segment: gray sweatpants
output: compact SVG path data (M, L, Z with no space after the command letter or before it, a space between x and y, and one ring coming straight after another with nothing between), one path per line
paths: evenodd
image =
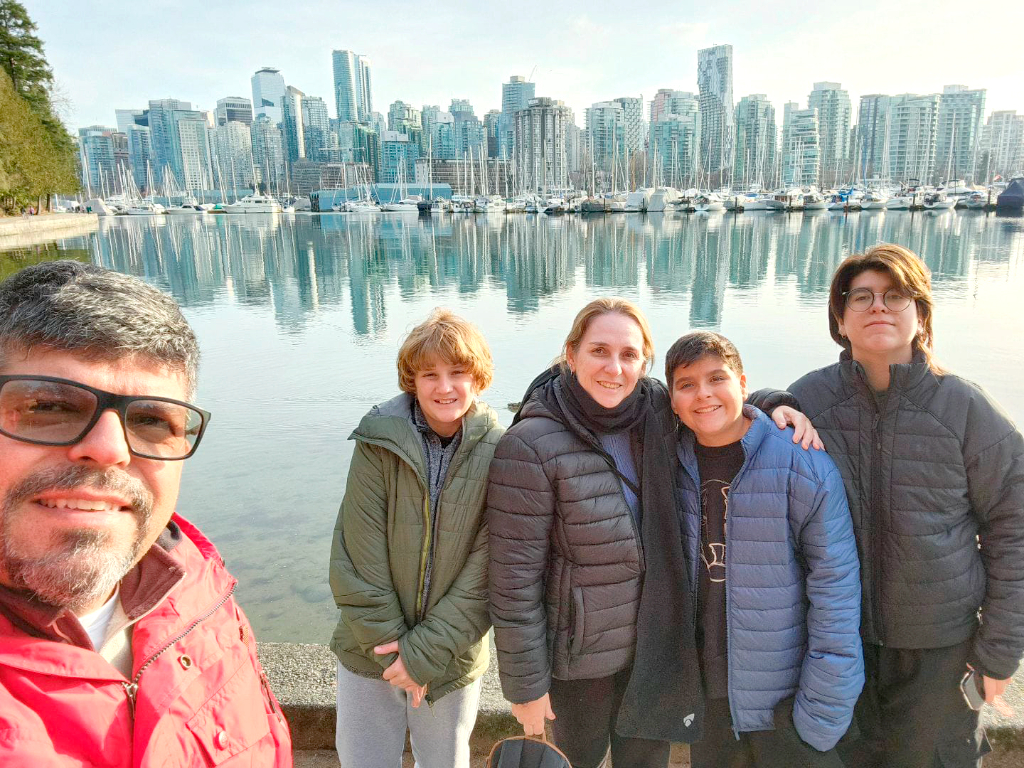
M336 746L341 768L401 768L406 735L408 730L416 768L470 768L469 738L475 723L482 681L478 679L468 686L447 694L430 707L425 701L417 708L413 708L406 692L381 679L364 678L347 670L339 662L338 667Z

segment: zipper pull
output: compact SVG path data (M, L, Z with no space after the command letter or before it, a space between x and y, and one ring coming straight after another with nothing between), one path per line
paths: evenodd
M122 685L125 691L127 697L129 708L129 713L132 720L134 720L137 693L138 689L138 684L134 682L123 682Z
M269 685L269 681L264 670L261 668L259 672L260 681L272 712L279 721L282 720L281 714L278 710L274 697Z

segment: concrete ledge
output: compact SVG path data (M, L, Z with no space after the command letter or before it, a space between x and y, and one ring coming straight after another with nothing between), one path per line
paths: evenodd
M311 644L260 643L258 649L260 658L291 727L295 750L334 750L336 683L336 658L327 646ZM496 664L496 656L492 647L491 664L484 677L479 712L473 736L492 742L522 732L501 693ZM987 706L983 711L983 721L998 752L1024 750L1024 670L1012 682L1005 696L1006 701L1015 711L1014 717L1003 717Z
M86 214L43 214L35 216L0 217L0 247L7 248L25 247L58 238L83 235L97 229L99 217L93 213Z
M280 702L290 725L295 750L333 750L334 746L337 659L327 646L312 644L259 643L258 652L275 694ZM501 693L493 648L490 666L484 676L479 710L474 734L495 740L519 731L519 727Z

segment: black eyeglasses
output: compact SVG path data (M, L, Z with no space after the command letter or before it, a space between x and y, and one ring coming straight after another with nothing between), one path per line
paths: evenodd
M0 434L28 443L53 446L71 446L82 440L95 425L106 410L115 410L119 415L130 453L137 457L170 461L187 459L194 453L211 417L210 413L187 403L164 397L118 395L65 379L45 376L9 375L0 377Z
M854 311L860 312L867 311L874 304L874 296L881 295L885 306L891 311L898 312L905 310L914 299L901 290L893 288L881 293L872 292L868 287L859 287L842 294L845 300L846 307Z

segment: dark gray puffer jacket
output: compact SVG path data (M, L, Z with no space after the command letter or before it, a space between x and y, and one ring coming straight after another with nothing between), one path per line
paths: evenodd
M862 636L866 642L902 648L943 648L975 637L971 661L988 675L1003 679L1014 674L1024 649L1024 440L1008 416L977 386L952 374L934 374L920 355L910 364L892 366L888 396L878 405L860 365L844 353L839 363L807 374L789 388L812 421L844 478L862 566Z
M623 496L620 480L604 458L588 446L535 398L524 405L520 422L510 428L499 442L490 467L487 518L490 535L490 601L503 693L511 703L527 703L548 693L551 676L563 680L606 677L629 667L633 659L643 570L641 547L634 520Z

